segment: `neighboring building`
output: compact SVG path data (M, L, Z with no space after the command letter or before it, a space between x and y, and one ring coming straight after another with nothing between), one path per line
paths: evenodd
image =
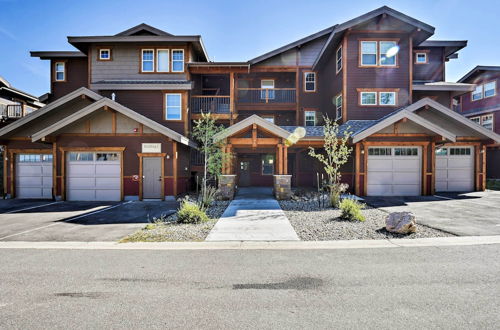
M353 134L350 142L354 149L350 162L343 169L343 178L358 195L409 195L432 194L436 191L469 191L485 189L486 145L500 142L500 136L470 121L450 109L453 96L475 89L474 85L444 82L445 62L457 57L457 52L467 45L465 41L429 41L435 28L385 6L347 22L333 26L246 62L210 62L200 36L174 36L144 23L113 36L68 37L69 43L79 50L72 52L32 52L32 56L49 60L52 70L49 104L40 110L0 130L0 138L10 154L7 188L12 197L58 197L69 200L109 200L159 198L177 195L189 189L194 175L201 170L198 154L190 135L193 120L209 110L227 129L216 138L226 140L226 150L233 154L232 163L223 169L225 184L235 177L237 186L272 186L275 181L285 191L290 178L293 186L315 186L317 174L322 172L322 166L308 155L308 147L323 147L322 116L334 118ZM291 136L298 127L305 127L305 136L293 144Z
M41 102L38 98L25 92L15 88L5 79L0 76L0 127L5 126L13 121L23 117L28 114L44 106L45 104Z
M454 110L460 113L481 126L496 133L500 133L500 96L498 92L498 88L500 81L500 66L477 66L459 80L458 83L474 84L476 88L472 91L455 97L454 102ZM500 144L493 144L488 147L487 154L487 178L500 179Z

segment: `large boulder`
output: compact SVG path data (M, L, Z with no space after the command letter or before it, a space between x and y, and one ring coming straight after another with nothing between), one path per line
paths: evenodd
M385 218L386 228L387 231L401 234L405 234L414 233L417 231L416 220L415 215L410 212L395 212L390 214Z

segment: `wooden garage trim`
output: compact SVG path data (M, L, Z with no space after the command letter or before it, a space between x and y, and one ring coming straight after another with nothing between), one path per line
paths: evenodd
M165 172L164 174L165 167L164 165L165 161L165 157L168 155L165 153L137 153L137 155L139 159L139 200L143 201L143 158L148 157L158 157L162 158L161 165L161 199L164 200L165 198Z
M53 149L9 149L9 154L10 164L9 168L10 172L10 194L11 198L16 198L15 183L15 178L16 172L15 170L16 154L22 153L31 154L51 154ZM4 184L5 190L7 186L7 180L5 180ZM6 173L6 167L4 163L4 173ZM54 166L54 159L51 165ZM4 156L4 161L5 163L6 159ZM4 177L7 178L7 176Z
M122 202L124 198L123 175L124 153L125 147L58 147L61 152L61 181L61 196L62 200L66 200L66 152L97 152L101 151L120 152L120 199Z

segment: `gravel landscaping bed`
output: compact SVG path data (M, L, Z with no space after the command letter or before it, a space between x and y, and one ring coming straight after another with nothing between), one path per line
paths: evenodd
M341 212L337 209L329 208L324 208L320 209L317 201L292 200L290 201L280 201L280 206L284 211L301 240L312 241L337 240L373 239L416 238L439 237L456 236L418 223L417 233L406 235L397 234L389 232L385 229L385 217L389 213L367 206L362 212L366 219L364 222L343 220L339 218Z
M207 211L207 215L210 217L209 221L198 224L189 224L177 223L177 216L174 214L159 221L153 222L147 225L142 229L122 239L120 242L152 242L183 241L204 241L208 234L230 203L229 201L215 201Z

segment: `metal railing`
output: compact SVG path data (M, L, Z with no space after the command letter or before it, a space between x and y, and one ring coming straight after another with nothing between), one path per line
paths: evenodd
M6 118L22 118L24 114L23 105L0 105L0 116Z
M238 88L237 93L237 103L265 103L269 104L278 103L296 103L296 88Z
M217 95L207 96L196 96L191 96L190 107L191 113L196 114L205 113L209 112L213 114L230 114L230 96L221 96Z

